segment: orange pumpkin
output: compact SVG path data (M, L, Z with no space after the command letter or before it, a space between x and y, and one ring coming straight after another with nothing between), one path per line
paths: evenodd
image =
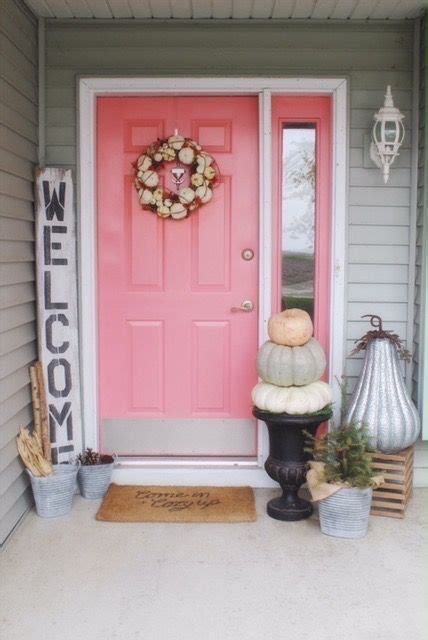
M288 309L280 313L274 315L269 319L268 326L268 334L272 342L278 344L292 347L306 344L312 336L313 332L313 326L312 321L309 315L305 310L297 309Z

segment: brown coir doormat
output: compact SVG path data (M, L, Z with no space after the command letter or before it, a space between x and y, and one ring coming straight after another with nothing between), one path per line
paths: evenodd
M122 522L196 522L218 523L251 522L256 521L256 516L253 490L248 487L198 487L121 485L111 484L98 512L96 518L101 521Z

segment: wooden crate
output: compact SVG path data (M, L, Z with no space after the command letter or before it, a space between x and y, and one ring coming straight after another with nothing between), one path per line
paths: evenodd
M371 510L371 514L399 518L403 518L405 513L406 506L412 494L413 484L413 472L414 448L413 446L395 454L383 454L378 452L372 453L373 467L375 471L383 476L385 480L385 484L373 491L373 497Z

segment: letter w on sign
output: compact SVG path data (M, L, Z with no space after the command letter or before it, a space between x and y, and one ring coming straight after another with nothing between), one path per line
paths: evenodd
M53 463L67 461L73 452L80 452L82 448L82 428L80 390L77 304L75 215L73 203L73 187L71 171L52 168L47 168L36 172L36 240L39 356L43 369L49 414L50 434Z

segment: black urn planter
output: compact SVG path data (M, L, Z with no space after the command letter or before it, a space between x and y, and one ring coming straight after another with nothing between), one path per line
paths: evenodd
M271 478L279 483L283 491L283 496L268 501L267 512L270 517L285 521L296 521L307 518L311 515L313 510L310 501L298 497L298 490L306 479L307 463L311 456L304 451L306 437L304 431L314 435L319 425L330 418L333 414L329 409L324 415L310 416L294 416L286 414L276 414L253 407L253 415L266 423L269 434L270 452L265 464L266 471Z

